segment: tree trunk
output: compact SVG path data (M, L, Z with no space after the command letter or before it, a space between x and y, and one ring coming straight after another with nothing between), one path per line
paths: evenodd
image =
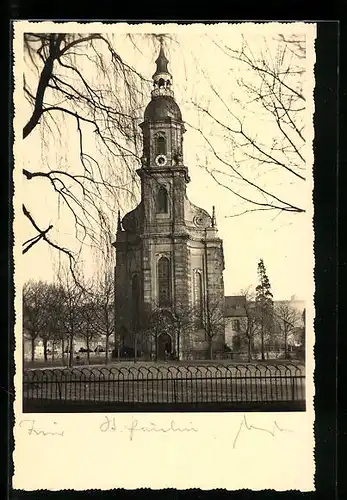
M31 338L31 361L34 362L35 358L35 338Z
M86 339L87 355L87 363L89 366L90 362L90 355L89 344L90 346L89 341L89 337L88 334Z
M65 363L65 353L64 351L65 347L64 338L62 338L62 342L61 346L62 352L62 364L64 367Z
M105 356L105 363L107 366L108 362L108 358L109 344L109 335L107 334L106 333L105 349L106 349Z
M251 360L251 339L249 336L248 341L247 347L248 349L248 362L252 361Z
M176 354L177 356L177 360L180 360L180 335L181 337L180 333L180 329L181 329L179 325L177 333L177 350Z
M47 345L48 343L48 339L43 339L44 356L44 361L47 362L48 360L48 355L47 351L48 345Z
M69 338L69 351L68 355L69 363L69 367L72 367L73 365L73 335L71 334Z
M209 360L212 360L213 356L213 349L212 342L212 338L209 338L209 343L208 350Z
M52 362L54 362L55 356L55 343L56 342L52 341Z
M134 363L136 363L137 359L137 336L135 333L134 344Z
M285 329L284 338L284 356L286 360L288 356L288 345L287 347L288 341L288 334L286 330Z
M261 359L264 360L265 360L264 347L264 330L262 326L261 333Z

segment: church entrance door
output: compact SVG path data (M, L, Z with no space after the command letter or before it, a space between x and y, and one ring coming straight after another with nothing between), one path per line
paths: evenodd
M170 335L166 333L163 333L159 335L158 340L158 360L163 360L167 359L168 355L171 354L172 350L172 341Z

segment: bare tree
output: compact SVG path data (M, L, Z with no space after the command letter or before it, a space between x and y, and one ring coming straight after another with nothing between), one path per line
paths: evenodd
M57 344L61 346L62 365L66 364L65 363L65 340L67 340L66 336L67 337L64 325L64 314L65 312L64 307L65 295L63 287L58 283L54 283L51 288L50 301L49 305L50 317L50 321L49 319L52 344L52 360L53 362L55 351L55 345Z
M46 339L46 335L48 324L45 308L47 296L47 283L40 281L36 281L31 280L24 284L23 291L23 339L27 335L29 336L31 343L31 361L35 361L35 344L38 337L42 336Z
M85 342L86 351L87 359L87 363L90 364L91 343L99 338L99 333L97 327L96 319L97 307L94 296L91 292L82 302L82 304L78 305L78 313L80 316L79 335Z
M223 296L222 301L215 299L210 298L207 304L201 319L203 319L201 323L203 328L205 332L206 338L208 342L208 353L209 359L213 359L213 353L214 343L220 335L224 334L225 328L224 305L224 298Z
M185 353L191 349L191 335L195 328L199 326L200 321L197 309L195 306L189 306L176 302L176 310L174 315L175 323L174 322L175 327L177 343L176 344L176 355L177 359L180 359L182 355L182 352Z
M54 358L54 345L56 341L61 339L61 333L60 329L61 321L61 308L62 292L60 287L54 283L43 283L42 288L43 302L41 306L41 313L43 318L44 326L40 333L40 338L42 339L43 347L44 360L48 362L48 343L52 341L53 355Z
M289 301L283 301L275 304L274 310L275 322L277 326L281 342L284 347L284 354L285 358L288 358L288 341L291 335L293 335L296 330L300 324L300 313L298 310L291 306Z
M248 289L246 290L242 290L240 295L244 297L244 304L245 316L239 319L240 329L240 337L245 339L247 346L247 358L249 362L252 360L253 354L254 342L256 337L259 332L259 322L257 316L255 305L255 295Z
M81 335L86 322L85 317L86 311L83 307L85 304L87 295L85 287L81 287L80 284L83 279L80 275L76 281L65 266L61 271L58 277L62 291L62 311L61 326L62 330L66 336L68 344L67 348L68 356L68 366L73 366L73 355L74 341L77 335Z
M144 346L148 350L155 361L158 361L159 355L159 339L161 335L169 335L172 339L172 335L176 336L177 330L177 317L168 310L160 308L154 303L151 308L150 308L143 313L137 329L134 332L134 344L135 350L139 344Z
M241 47L237 49L227 46L216 40L213 41L231 63L229 68L222 67L225 74L230 75L230 84L236 81L243 97L235 97L231 91L224 97L208 75L204 74L209 83L215 102L204 104L194 102L195 106L210 124L209 134L205 133L202 127L196 127L204 138L210 150L219 163L219 167L205 167L217 183L227 189L240 200L243 211L230 216L241 215L245 213L260 210L274 210L297 213L304 212L304 208L291 199L295 199L297 185L305 181L305 158L304 154L305 140L304 122L305 112L305 98L303 87L305 72L305 55L306 43L305 36L294 35L286 37L280 34L274 39L257 40L260 46L255 46L242 37ZM221 151L215 144L211 129L214 129L216 138L222 137L226 147ZM213 103L220 107L224 114L219 114L214 109ZM226 84L223 88L228 89Z
M114 302L115 294L113 270L107 269L100 277L97 282L95 293L94 322L95 328L98 334L105 338L105 362L107 365L108 362L110 339L113 334L114 336L115 328L115 315Z
M25 70L24 75L24 92L31 110L23 130L23 137L26 141L34 131L39 130L42 146L62 152L55 165L47 162L46 166L35 170L25 166L23 173L25 180L32 183L36 180L46 181L52 190L52 199L56 198L57 210L65 209L74 228L75 241L81 246L86 243L99 249L110 250L114 211L127 197L136 195L137 178L134 171L140 163L140 147L139 112L148 96L149 82L121 57L120 50L124 40L111 34L45 33L24 33ZM58 225L48 224L34 208L23 204L23 213L30 223L34 236L23 243L23 253L27 252L40 241L44 241L67 257L72 271L80 250L67 247L61 243ZM77 144L77 162L74 157L70 166L66 155L67 149L58 144L64 138L71 144ZM136 37L132 36L131 41L136 49ZM154 40L158 35L148 35Z

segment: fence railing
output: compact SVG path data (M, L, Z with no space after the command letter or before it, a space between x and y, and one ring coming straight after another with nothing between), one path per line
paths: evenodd
M273 364L245 365L241 364L209 365L166 365L103 367L88 367L56 369L25 370L23 374L23 402L34 402L36 407L42 402L46 404L69 403L111 403L123 406L141 404L172 405L207 404L270 403L279 402L284 403L301 402L305 401L305 366L295 364Z

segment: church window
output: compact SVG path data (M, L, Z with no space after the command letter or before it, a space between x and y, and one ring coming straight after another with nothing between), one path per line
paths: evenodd
M169 306L171 302L171 296L170 289L171 285L170 272L170 263L167 257L162 256L158 262L158 292L159 306L162 307Z
M157 212L160 213L168 213L168 193L165 187L161 186L158 191L157 198Z
M159 135L156 139L156 154L159 155L165 155L166 153L166 141L165 136L161 135Z
M204 311L203 302L203 291L202 276L200 272L196 271L195 270L194 277L194 286L195 306L196 310L197 326L198 328L202 328L203 324L203 309Z

